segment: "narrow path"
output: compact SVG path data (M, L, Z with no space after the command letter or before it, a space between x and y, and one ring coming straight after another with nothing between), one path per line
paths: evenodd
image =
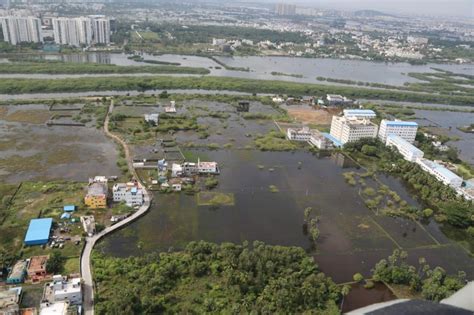
M151 203L151 196L144 185L140 181L134 168L128 145L119 137L113 134L109 130L109 118L113 110L114 102L112 99L104 123L104 131L107 136L113 139L123 147L129 170L133 177L138 181L144 192L144 204L135 212L130 216L123 220L113 225L106 228L99 233L91 237L87 237L85 246L81 258L80 264L81 270L81 274L83 281L83 307L85 315L94 315L94 287L91 266L91 256L93 248L97 242L99 240L106 235L128 224L143 215L149 210Z

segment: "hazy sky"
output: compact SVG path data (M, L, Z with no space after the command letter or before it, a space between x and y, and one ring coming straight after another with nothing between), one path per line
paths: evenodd
M474 20L474 0L287 0L296 3L303 3L317 7L332 8L346 10L370 9L377 10L389 13L395 13L423 15L444 15L470 17Z

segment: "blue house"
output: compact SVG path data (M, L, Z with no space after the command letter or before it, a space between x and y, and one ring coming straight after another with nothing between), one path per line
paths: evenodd
M14 265L7 278L6 283L9 284L14 284L23 283L26 276L26 273L28 262L27 260L20 260Z
M40 219L33 219L31 220L24 240L24 244L29 246L34 245L40 245L48 243L52 226L53 218L42 218Z
M65 205L63 208L64 212L74 212L75 210L75 205Z

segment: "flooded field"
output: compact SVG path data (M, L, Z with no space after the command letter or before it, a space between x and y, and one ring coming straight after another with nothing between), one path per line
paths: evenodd
M218 186L214 191L232 196L232 203L224 206L210 206L199 203L199 196L182 193L163 194L156 192L151 211L142 219L103 240L98 249L108 254L123 257L142 254L146 252L175 250L184 247L189 241L202 240L217 242L237 242L258 240L275 245L299 246L315 257L322 270L339 283L351 280L354 273L360 272L367 276L376 262L389 255L396 248L408 250L410 262L415 263L421 255L432 265L441 265L450 272L465 270L471 279L474 275L474 266L470 257L461 246L447 238L435 222L417 222L407 219L379 215L366 207L358 185L351 186L344 180L343 172L361 172L352 161L339 154L318 156L301 149L294 152L264 152L256 150L253 143L255 135L278 129L271 119L245 119L243 114L238 114L230 104L194 100L178 103L178 113L197 116L198 123L208 126L209 137L201 138L196 131L178 131L172 135L185 156L194 159L217 161L221 169ZM397 178L378 174L379 181L387 186L409 204L419 208L423 207ZM309 206L320 219L318 225L321 235L315 248L304 225L304 210ZM155 145L151 143L133 145L133 152L136 156L149 155ZM252 102L251 112L273 115L277 112L270 106ZM138 115L144 113L143 107L122 106L116 107L119 112ZM228 115L225 119L208 115L218 110ZM217 149L205 148L208 143L217 143ZM147 108L158 112L163 109L159 106ZM224 143L233 142L232 147L225 148ZM163 136L157 133L157 139ZM372 185L367 178L367 185Z
M60 126L49 126L45 124L55 115L62 115L66 117L57 117L59 122L67 123L72 121L63 111L49 111L49 105L33 105L5 106L0 106L0 180L9 183L14 183L26 180L37 180L60 179L84 181L98 173L106 175L116 175L121 174L115 163L117 155L116 147L101 131L92 126L84 127Z

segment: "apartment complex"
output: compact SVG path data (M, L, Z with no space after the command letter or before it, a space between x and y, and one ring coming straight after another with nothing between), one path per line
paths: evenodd
M275 7L275 13L278 15L295 15L296 13L296 5L283 3L277 3Z
M113 202L125 202L127 206L131 207L135 206L139 206L143 204L144 200L144 196L143 189L135 182L130 182L126 183L118 183L113 186Z
M398 136L411 143L415 142L416 132L417 134L418 124L415 122L405 121L401 121L397 120L393 121L385 120L385 119L381 121L378 137L383 143L387 143L387 137L390 135L394 135Z
M361 139L368 138L375 138L377 135L378 126L370 121L369 119L362 119L355 117L347 117L333 116L331 125L330 134L342 144L357 141Z
M41 19L34 17L9 16L5 17L0 17L1 26L3 31L4 41L14 45L24 42L35 43L39 43L43 41L43 38L41 30Z
M397 135L392 134L387 137L386 144L388 146L396 147L399 152L404 158L404 159L409 161L412 162L416 162L416 160L423 157L424 154L425 153L413 145L405 139Z
M287 136L288 140L297 141L309 141L311 136L311 131L309 128L305 127L297 129L293 128L288 128L287 131Z
M455 174L451 171L439 164L433 161L424 158L416 159L416 163L425 171L435 176L437 179L445 184L450 186L456 189L460 188L463 182L463 179Z
M89 16L87 17L73 17L75 18L61 17L52 19L54 39L57 44L74 46L78 47L82 45L101 44L110 44L110 20L104 16Z

